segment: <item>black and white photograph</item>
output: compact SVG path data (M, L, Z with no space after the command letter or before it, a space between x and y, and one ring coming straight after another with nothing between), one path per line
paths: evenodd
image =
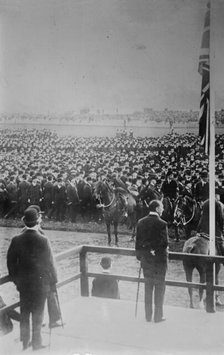
M0 0L0 353L5 355L30 354L34 352L47 355L197 355L224 354L224 60L224 0Z

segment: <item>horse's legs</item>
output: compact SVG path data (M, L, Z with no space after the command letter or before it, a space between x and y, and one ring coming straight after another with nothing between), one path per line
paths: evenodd
M185 263L184 264L184 268L187 282L192 282L192 278L193 268L192 266ZM189 287L188 290L189 295L190 299L190 308L194 308L193 305L193 291L191 287Z
M219 283L218 275L220 270L220 264L217 264L216 262L215 267L215 284L218 285ZM220 298L220 296L218 292L217 290L215 298L216 300L216 305L223 306L223 304Z
M135 240L136 228L136 216L135 214L131 214L130 216L130 220L132 221L131 229L132 229L131 239L130 237L129 241L132 242Z
M110 223L106 223L108 238L108 244L110 247L111 243L111 234Z
M178 226L175 224L173 224L174 230L175 241L178 242L179 242L180 239L179 234Z
M114 222L114 227L115 241L115 245L118 246L118 222Z
M132 238L131 236L133 242L135 240L136 230L136 226L134 223L132 233Z
M206 270L203 268L198 268L198 271L200 275L200 283L202 283L202 284L206 282ZM202 309L204 308L203 299L203 295L204 291L202 287L199 287L199 308Z

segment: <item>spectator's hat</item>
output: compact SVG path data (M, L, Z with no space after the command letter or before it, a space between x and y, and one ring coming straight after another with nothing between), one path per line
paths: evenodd
M173 171L172 170L168 170L166 175L167 177L171 175L173 175Z
M23 222L27 225L31 225L31 224L33 225L37 224L38 218L39 220L39 215L38 211L34 208L30 208L30 207L26 209L24 213Z
M109 269L111 266L111 262L112 262L110 257L102 257L100 264L101 265L103 269Z
M202 178L207 178L208 177L208 173L207 170L203 170L200 175L201 175Z

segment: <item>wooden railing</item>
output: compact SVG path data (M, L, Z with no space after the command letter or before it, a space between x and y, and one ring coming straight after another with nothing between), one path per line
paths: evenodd
M80 286L81 296L88 297L89 295L89 278L96 277L99 273L88 272L88 268L87 253L92 253L109 254L135 257L136 255L135 250L130 248L105 247L88 245L81 245L83 246L76 247L60 253L55 256L55 261L60 261L68 257L74 257L79 256L80 272L70 277L58 282L57 287L60 288L67 284L80 279ZM215 274L214 267L215 263L224 263L224 257L193 254L188 254L173 252L169 252L169 260L177 260L182 261L187 258L191 259L196 257L207 264L207 274L206 283L204 284L192 282L192 283L184 281L166 280L166 285L170 286L181 287L202 288L206 290L206 312L215 312L214 295L214 291L224 291L224 285L215 285ZM133 282L144 282L144 278L140 278L140 281L137 276L133 276L114 274L110 274L109 277L117 279L117 280ZM6 306L0 309L0 314L8 310L13 309L19 306L19 302ZM0 277L0 285L10 282L9 276Z

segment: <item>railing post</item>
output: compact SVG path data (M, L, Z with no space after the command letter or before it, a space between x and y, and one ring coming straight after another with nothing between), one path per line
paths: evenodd
M214 263L209 261L207 264L206 279L206 311L210 313L214 313L216 311L215 308L215 294L214 290L215 278L215 265Z
M88 271L88 266L86 256L86 251L83 251L83 249L80 253L80 268L81 276L80 280L81 296L85 296L88 297L89 295L89 286L87 273Z

